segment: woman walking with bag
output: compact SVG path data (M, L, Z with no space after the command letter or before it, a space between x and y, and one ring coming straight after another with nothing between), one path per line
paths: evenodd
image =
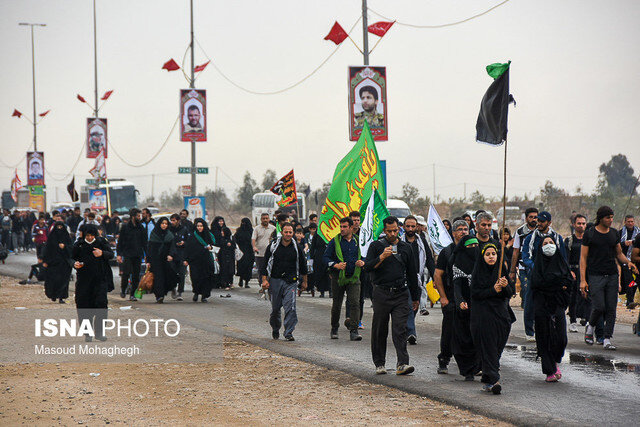
M161 217L150 234L147 251L147 260L150 271L154 274L153 283L153 291L155 295L157 303L163 303L165 296L172 290L174 290L178 282L178 276L173 264L173 257L175 250L173 243L174 236L169 229L169 220L165 217Z
M68 291L69 283L73 262L71 258L73 243L67 230L66 226L63 222L59 221L55 223L42 252L43 265L46 269L45 286L45 295L53 301L58 300L62 305L68 297Z
M212 252L211 252L215 244L215 239L203 218L197 218L194 222L194 232L187 239L184 256L185 259L184 264L189 266L191 280L193 291L193 302L198 301L198 296L201 295L201 302L206 303L210 295L213 285L216 268Z
M253 233L253 228L250 219L245 217L241 221L241 225L236 231L234 238L238 248L242 253L242 257L237 262L237 269L236 274L239 278L238 286L243 288L243 280L245 283L245 288L249 288L249 280L251 279L253 266L255 259L255 254L253 250L251 238Z

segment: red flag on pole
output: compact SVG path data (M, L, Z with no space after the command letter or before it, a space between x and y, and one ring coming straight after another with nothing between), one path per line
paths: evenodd
M381 21L368 26L368 32L376 35L380 37L383 37L386 33L392 26L395 22L395 21L391 22L387 22Z
M13 114L12 112L12 117L16 117L20 118L22 114L21 112L20 112L16 109L15 108Z
M77 94L77 99L82 102L85 103L86 103L86 101L81 95Z
M11 182L11 195L15 203L16 201L17 203L17 192L23 188L21 181L18 176L17 172L17 168L15 171L14 169L14 177Z
M281 200L277 201L278 205L281 207L286 207L293 204L297 203L297 195L296 190L294 173L293 169L280 179L271 187L270 191L277 195L281 195Z
M207 62L201 65L199 65L194 68L194 72L199 72L203 71L210 62L211 61L207 61Z
M172 59L168 60L170 61L165 62L162 68L162 69L166 69L168 71L174 71L180 69L180 66Z
M110 97L113 92L113 90L110 90L106 92L105 93L102 97L101 100L106 100Z
M46 112L39 114L40 117L44 117L52 110L47 110Z
M334 42L337 45L341 44L348 36L347 32L343 29L337 21L336 21L331 29L329 33L324 39Z

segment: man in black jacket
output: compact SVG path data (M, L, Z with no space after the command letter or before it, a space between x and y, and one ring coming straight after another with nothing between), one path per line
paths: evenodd
M370 277L373 284L373 314L371 338L372 355L377 374L386 374L385 362L389 320L391 315L392 329L392 337L397 355L397 363L396 374L401 375L411 374L415 368L409 364L409 356L407 350L407 321L412 309L417 310L421 293L418 281L418 271L416 267L412 250L410 245L398 239L398 233L399 227L397 217L389 216L383 220L385 237L379 240L372 242L368 250L364 268L371 273ZM409 293L411 297L411 306L409 302Z
M136 301L134 295L139 283L141 262L144 256L144 249L147 243L147 235L146 231L141 224L141 211L135 207L130 210L130 221L122 227L116 247L117 253L117 260L122 266L121 290L120 297L125 298L129 278L131 276L130 301Z

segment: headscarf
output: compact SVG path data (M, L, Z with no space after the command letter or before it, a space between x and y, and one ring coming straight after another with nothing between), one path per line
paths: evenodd
M240 227L237 229L235 235L237 240L238 238L245 239L249 239L250 241L253 231L253 229L252 224L250 219L246 217L244 217L241 221Z
M459 242L454 249L454 266L464 273L468 275L472 273L478 256L479 251L478 247L467 247L467 241L474 239L477 243L477 239L473 236L466 235Z
M161 217L157 222L150 235L149 240L151 242L171 242L174 236L169 230L169 226L171 225L169 221L166 217ZM167 229L163 229L160 227L161 223L166 221L168 225Z
M100 237L97 226L94 224L85 224L83 230L83 237L86 237L87 233L88 234L94 235L97 240Z
M211 231L217 241L220 241L222 237L222 228L226 226L226 222L224 222L224 218L221 216L216 216L213 220L211 224ZM221 226L218 224L221 219L223 220L223 225ZM195 223L194 221L194 225L195 227Z
M204 241L205 245L209 245L213 246L215 244L216 238L211 232L205 220L201 218L197 218L194 222L194 237L198 237L201 239L197 239ZM197 229L197 224L202 222L203 226L203 231L199 232Z
M561 288L569 282L570 271L569 266L558 248L553 256L546 256L542 251L542 241L537 250L532 276L532 288L536 291L555 291Z
M495 244L491 243L487 243L478 254L472 274L472 284L471 286L479 289L493 287L498 280L498 275L500 255L499 250ZM497 262L492 266L487 263L484 258L484 254L489 248L493 248L497 254ZM503 277L506 273L506 269L502 269Z
M65 224L61 221L56 221L48 236L47 242L51 245L55 245L57 246L60 242L66 245L70 245L72 244L71 240L70 235Z

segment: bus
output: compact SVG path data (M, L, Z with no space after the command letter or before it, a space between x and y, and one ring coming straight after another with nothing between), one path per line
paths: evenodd
M307 225L307 218L305 197L303 193L297 193L297 203L284 208L280 208L277 202L281 197L269 191L254 194L252 201L252 220L255 225L260 224L260 217L263 213L267 213L271 219L277 209L282 209L285 213L289 214L291 210L295 211L298 217L298 221L304 225Z
M109 196L111 207L111 212L117 211L121 213L127 213L131 208L138 207L137 196L140 193L132 182L121 179L110 179L108 185L104 183L97 186L82 186L80 194L80 206L83 211L87 208L94 210L96 207L90 197L90 190L104 190L106 195L107 186L109 190ZM105 209L97 209L100 210L107 210Z

